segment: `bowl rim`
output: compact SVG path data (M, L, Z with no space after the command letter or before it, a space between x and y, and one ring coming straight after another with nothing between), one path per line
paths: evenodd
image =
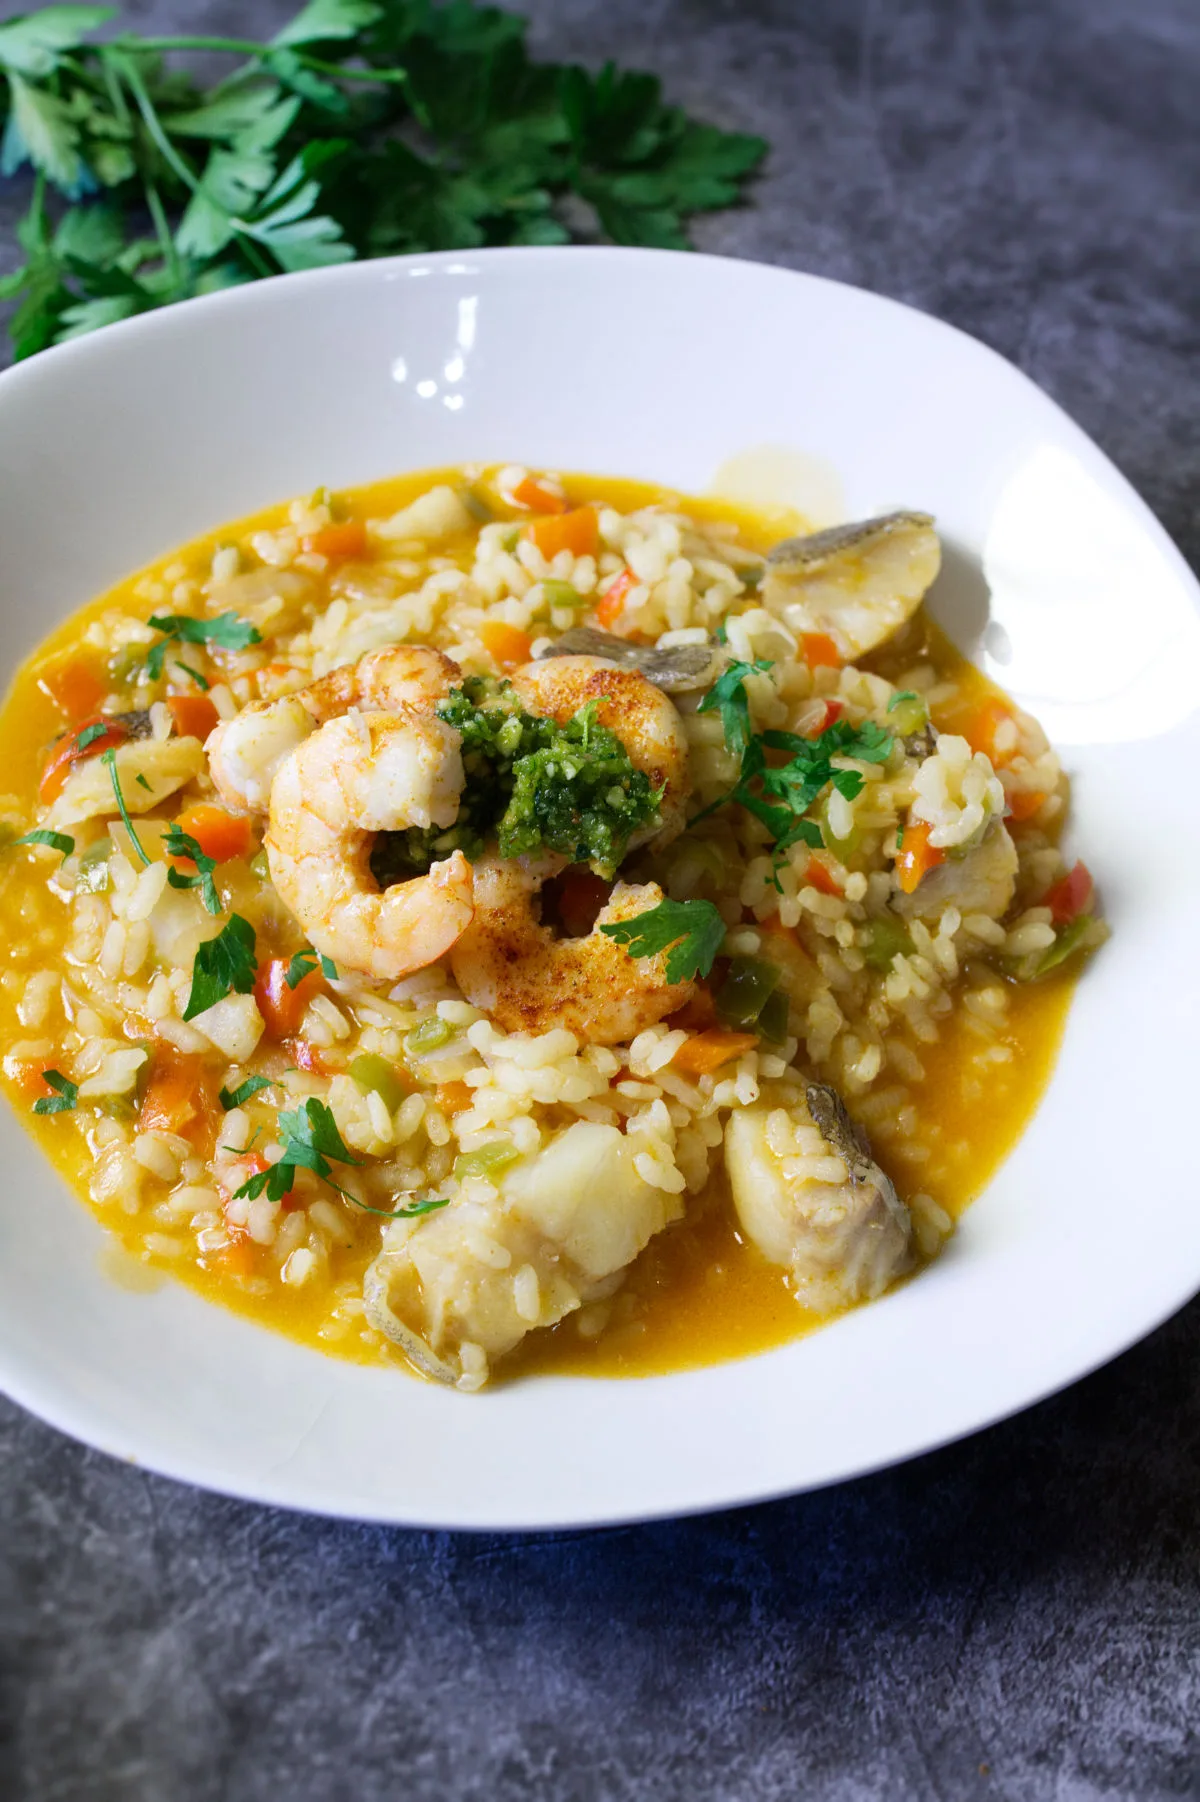
M450 272L508 265L560 265L565 258L695 271L748 282L804 283L836 296L847 291L961 341L994 362L1048 408L1104 468L1106 481L1133 507L1142 528L1182 578L1194 606L1200 603L1200 584L1159 519L1120 470L1052 397L1000 352L956 326L903 302L863 287L773 263L694 252L597 245L504 247L423 253L361 261L271 277L156 309L51 348L0 373L0 400L67 374L83 360L100 361L116 346L169 338L198 320L261 311L298 287L351 290L389 280L423 266ZM770 1501L874 1473L944 1447L1001 1422L1054 1395L1107 1364L1164 1323L1200 1290L1200 1268L1185 1276L1180 1272L1169 1293L1135 1324L1124 1323L1101 1352L1086 1351L1064 1370L1029 1383L1020 1398L972 1415L970 1421L927 1435L914 1430L908 1450L882 1450L876 1459L856 1457L814 1479L744 1486L734 1474L718 1493L661 1509L630 1506L586 1516L568 1512L558 1519L502 1519L494 1527L472 1509L456 1520L440 1512L435 1519L382 1505L340 1503L296 1493L295 1483L275 1483L269 1471L257 1476L222 1477L219 1460L155 1454L150 1432L122 1447L106 1446L85 1402L41 1384L36 1373L14 1375L0 1364L0 1389L39 1418L81 1442L175 1480L200 1485L219 1494L332 1517L443 1530L523 1530L590 1529L670 1517L682 1517Z

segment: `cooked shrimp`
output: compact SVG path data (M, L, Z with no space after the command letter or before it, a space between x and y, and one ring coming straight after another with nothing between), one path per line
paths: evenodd
M804 1101L773 1109L767 1101L731 1112L726 1129L726 1167L740 1225L766 1259L789 1270L798 1301L824 1314L854 1302L874 1298L912 1263L912 1225L909 1210L900 1201L890 1180L870 1156L864 1134L852 1122L836 1092L825 1084L809 1083Z
M458 732L435 717L408 706L387 712L349 713L321 725L285 758L273 781L265 846L275 889L303 926L314 948L340 965L393 981L438 959L453 945L472 918L472 870L461 851L431 866L426 875L380 890L369 869L369 852L378 831L451 826L456 819L464 777Z
M459 665L443 654L425 646L386 646L332 672L304 688L269 702L251 703L230 720L221 723L207 739L210 774L223 800L234 808L257 812L267 811L273 780L287 757L322 725L355 707L365 712L389 711L400 706L430 712L463 677Z
M633 764L664 792L657 821L630 838L631 849L651 841L659 848L681 834L686 823L686 804L690 794L687 741L680 716L671 699L637 670L620 668L596 656L570 655L528 664L517 670L512 678L514 690L528 711L565 725L586 703L597 702L596 721L619 737Z
M695 991L692 981L669 983L665 972L666 954L633 959L600 925L626 920L657 906L663 897L658 884L630 885L618 882L591 932L580 938L558 938L537 918L537 897L543 883L565 866L559 857L502 860L491 855L475 863L475 918L451 951L453 975L466 998L507 1031L543 1032L560 1025L592 1044L615 1044L628 1040L685 1004Z

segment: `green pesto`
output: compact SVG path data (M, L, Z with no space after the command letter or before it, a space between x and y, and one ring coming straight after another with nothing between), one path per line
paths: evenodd
M465 783L458 819L450 829L419 829L380 835L370 865L383 885L423 871L458 848L473 860L494 840L505 859L547 849L611 877L621 863L632 835L655 816L662 794L633 763L617 735L596 722L597 701L590 702L564 725L523 711L510 684L485 677L470 677L438 706L438 716L461 733Z

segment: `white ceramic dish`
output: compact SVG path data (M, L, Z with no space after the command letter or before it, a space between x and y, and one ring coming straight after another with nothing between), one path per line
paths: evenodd
M479 459L628 474L702 491L729 456L766 443L811 454L840 477L846 518L898 503L933 510L950 548L934 607L957 640L1044 721L1075 777L1073 834L1097 876L1114 935L1081 984L1052 1088L1030 1129L937 1264L916 1282L805 1340L747 1361L669 1377L623 1382L541 1377L470 1398L317 1355L168 1285L149 1295L126 1292L101 1272L102 1230L60 1182L5 1105L0 1116L0 1383L16 1400L76 1437L167 1474L250 1498L360 1518L476 1529L584 1525L706 1509L802 1489L885 1465L985 1425L1075 1379L1152 1328L1200 1287L1200 1211L1182 1139L1193 1116L1194 1024L1200 1013L1194 779L1200 748L1200 630L1195 582L1152 516L1104 456L1042 393L993 353L935 320L838 284L744 263L623 250L522 250L404 259L282 279L139 319L40 357L0 378L0 656L7 671L61 616L129 570L207 527L321 483L342 487L400 469Z

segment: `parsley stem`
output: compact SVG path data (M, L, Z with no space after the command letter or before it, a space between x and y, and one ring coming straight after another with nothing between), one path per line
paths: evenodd
M179 257L157 186L153 181L148 179L146 183L146 201L162 251L164 263L174 288L180 294L183 286Z
M136 834L121 787L115 763L115 751L111 748L102 753L101 761L107 765L114 793L122 820L126 827L130 839L144 867L148 866L151 861Z
M149 133L164 160L184 184L194 193L199 192L199 183L184 159L176 151L165 131L133 61L123 56L115 56L110 52L109 57L119 77L123 78L132 95Z

